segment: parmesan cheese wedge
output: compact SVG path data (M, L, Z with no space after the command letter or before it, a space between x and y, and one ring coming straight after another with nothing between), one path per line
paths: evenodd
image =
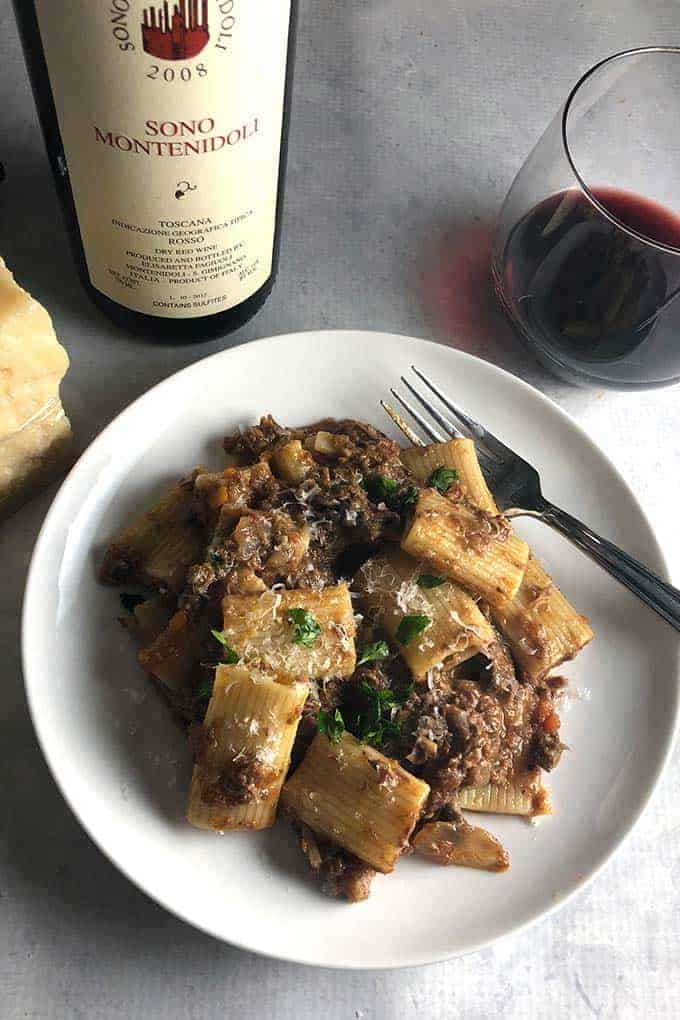
M48 483L65 467L71 430L59 398L59 385L68 367L68 355L58 341L48 312L14 281L12 274L0 257L0 517L10 513L42 486Z

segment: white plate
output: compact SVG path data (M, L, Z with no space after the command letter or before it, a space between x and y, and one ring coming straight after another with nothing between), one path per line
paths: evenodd
M665 564L648 522L623 478L572 420L542 395L503 371L456 350L413 339L376 333L328 332L273 338L217 354L164 381L122 413L92 444L63 485L47 517L34 553L25 598L23 632L26 685L35 727L55 779L82 824L105 853L137 885L178 916L230 943L275 956L318 965L378 968L431 962L480 948L554 909L596 872L633 825L647 801L670 750L677 712L677 635L561 538L532 521L519 527L576 605L590 617L598 638L566 671L575 684L592 692L589 700L573 700L563 730L571 749L551 779L556 815L535 827L515 818L485 817L511 854L511 870L502 876L434 866L413 858L402 860L393 875L376 879L369 901L349 907L320 895L285 824L267 833L218 836L193 830L183 821L189 772L189 749L136 664L132 644L117 623L118 592L98 585L95 574L103 543L179 475L198 462L219 464L220 437L268 410L283 423L303 424L327 415L358 417L387 426L376 401L413 361L437 379L463 405L541 469L546 494L664 574Z

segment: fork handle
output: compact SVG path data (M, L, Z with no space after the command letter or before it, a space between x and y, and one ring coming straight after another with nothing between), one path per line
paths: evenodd
M680 632L680 591L659 577L641 563L607 540L601 537L577 519L543 498L536 516L562 534L601 566L676 629Z

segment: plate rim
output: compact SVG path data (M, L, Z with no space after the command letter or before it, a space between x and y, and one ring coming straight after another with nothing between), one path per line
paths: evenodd
M36 690L32 692L31 643L28 639L29 619L33 612L39 567L62 500L80 474L85 471L110 432L141 403L165 388L171 388L178 377L188 377L207 363L219 359L227 360L255 347L260 349L315 335L320 343L336 341L344 336L362 336L424 344L446 351L455 358L478 363L493 376L503 379L525 391L574 430L578 435L607 465L624 487L633 506L646 526L661 577L670 582L670 568L656 531L637 495L604 449L595 442L581 424L554 400L536 387L498 365L446 343L407 334L368 329L311 329L271 335L225 348L192 362L151 386L122 409L90 441L59 486L44 518L31 553L22 602L20 633L22 674L29 713L39 747L56 787L72 814L89 838L110 863L144 895L184 923L225 944L266 958L319 968L356 971L384 971L439 963L476 953L522 933L562 909L595 880L632 836L658 789L674 749L680 729L680 692L676 684L672 721L665 748L653 773L653 777L623 835L615 841L592 870L573 885L569 892L534 915L508 928L503 934L482 939L463 951L424 952L401 959L356 965L342 960L322 961L282 950L264 949L244 939L226 936L184 913L161 895L150 891L107 848L90 827L62 783L48 735L42 728ZM679 679L680 643L676 653L675 675Z

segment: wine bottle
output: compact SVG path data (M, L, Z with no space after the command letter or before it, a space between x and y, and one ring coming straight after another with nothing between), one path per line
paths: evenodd
M50 162L68 224L82 281L91 298L118 324L155 339L198 340L226 333L242 325L262 306L273 286L278 260L297 4L295 0L152 0L14 0L16 14Z

